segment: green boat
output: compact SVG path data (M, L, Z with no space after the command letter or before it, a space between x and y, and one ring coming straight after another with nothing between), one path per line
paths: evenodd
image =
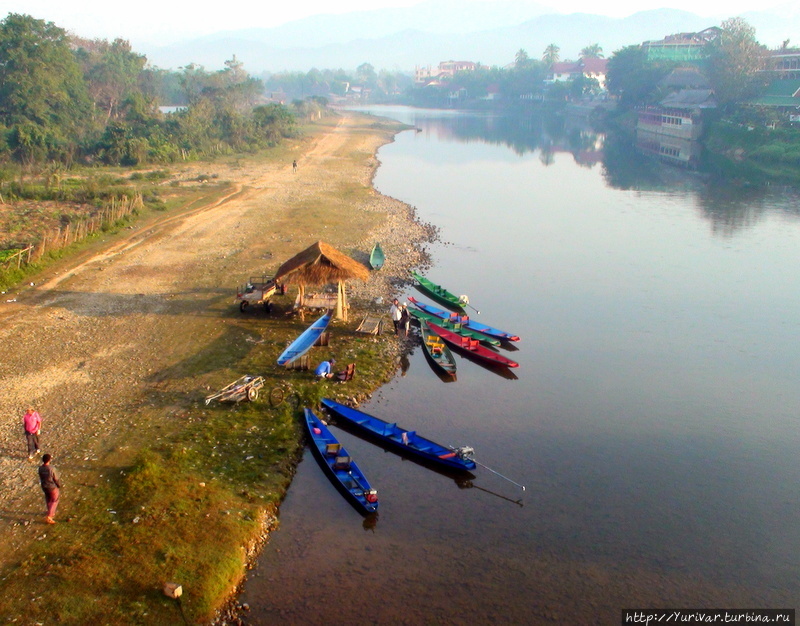
M381 269L384 264L385 260L385 255L380 243L376 243L371 252L369 260L370 265L373 270L377 270Z
M448 319L442 319L432 314L422 310L414 309L409 308L409 313L418 320L427 322L431 321L441 326L446 329L468 338L475 339L490 345L497 346L501 344L500 340L470 329L466 327L460 322L454 322ZM409 298L410 301L414 302L414 298Z
M411 275L418 283L420 288L433 298L447 305L460 311L464 309L465 304L464 297L460 297L450 292L441 286L436 284L414 271L411 271Z

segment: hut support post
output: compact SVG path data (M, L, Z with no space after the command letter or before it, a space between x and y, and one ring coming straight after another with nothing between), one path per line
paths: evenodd
M347 306L345 285L343 281L339 281L337 291L337 305L335 315L336 318L344 321L348 321L347 310Z

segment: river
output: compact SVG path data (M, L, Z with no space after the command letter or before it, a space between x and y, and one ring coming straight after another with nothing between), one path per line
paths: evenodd
M521 365L505 375L458 356L458 381L445 385L416 347L407 368L360 408L444 444L473 446L481 466L466 485L405 460L336 429L381 496L378 523L366 522L342 499L307 452L280 511L281 523L248 579L240 601L248 604L247 623L319 624L340 621L352 624L619 624L622 608L683 607L724 608L793 608L800 598L800 434L798 412L800 405L800 214L797 191L784 188L733 188L645 159L580 126L388 107L379 113L417 126L380 150L376 189L417 207L420 218L441 228L441 241L432 246L428 278L470 298L474 319L519 334L522 341L501 351ZM409 284L405 294L430 302Z

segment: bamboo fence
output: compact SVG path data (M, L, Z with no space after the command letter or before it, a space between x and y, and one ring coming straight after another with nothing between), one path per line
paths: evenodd
M96 232L101 230L132 214L143 207L142 195L138 193L133 197L112 198L109 204L94 214L83 219L70 222L60 227L44 232L38 242L26 246L0 263L0 268L6 270L11 269L15 264L18 269L25 264L37 261L43 257L47 252L58 250L80 241Z

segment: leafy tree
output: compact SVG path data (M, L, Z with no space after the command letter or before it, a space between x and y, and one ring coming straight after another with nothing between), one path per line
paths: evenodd
M358 66L357 70L356 70L358 81L369 87L375 87L377 80L377 75L374 68L371 64L365 62Z
M69 39L65 31L51 23L27 15L9 14L0 24L0 123L9 129L9 145L15 158L27 164L45 158L71 158L78 148L79 139L88 129L90 117L89 100L80 68L70 48Z
M723 21L719 37L708 45L709 55L709 77L721 106L728 108L732 105L754 96L764 85L763 78L768 56L767 49L756 40L754 28L743 18L736 17Z
M647 61L645 51L638 45L631 45L616 51L610 58L608 62L606 84L609 93L618 96L623 107L632 107L637 105L650 103L655 100L658 94L658 82L663 78L673 69L675 64L670 62L651 63Z
M560 59L560 47L553 43L550 43L545 49L542 57L542 61L549 66L559 61Z
M73 38L73 46L79 46L75 56L81 61L89 95L98 109L105 112L105 123L121 114L120 105L127 97L140 90L139 80L146 64L146 56L134 53L129 42L118 38L112 43L102 40L84 40Z
M599 43L594 43L583 48L580 53L580 58L604 58L603 50Z

